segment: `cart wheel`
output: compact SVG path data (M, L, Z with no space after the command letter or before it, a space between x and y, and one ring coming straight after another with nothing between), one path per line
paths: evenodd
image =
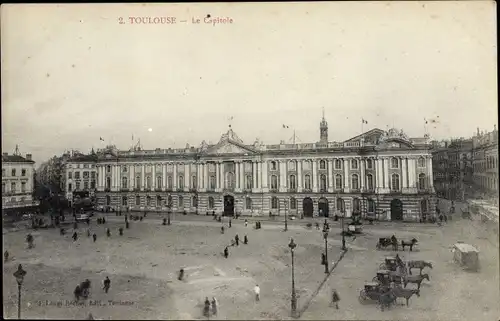
M365 289L361 290L358 298L361 303L365 303L367 300L367 296L365 290L363 290Z

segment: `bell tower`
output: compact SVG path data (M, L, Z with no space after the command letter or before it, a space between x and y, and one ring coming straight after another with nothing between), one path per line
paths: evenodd
M320 143L328 144L328 124L325 119L325 113L324 108L323 106L322 115L322 119L320 123Z

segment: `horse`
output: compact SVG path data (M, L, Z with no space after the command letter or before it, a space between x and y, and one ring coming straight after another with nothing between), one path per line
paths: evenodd
M408 264L408 269L410 274L412 274L411 271L412 268L415 268L420 269L420 275L422 274L422 270L426 267L433 268L432 263L421 260L416 260L418 261L409 261Z
M403 249L404 252L405 247L408 246L410 247L410 251L412 251L413 246L418 243L418 240L414 238L409 241L405 240L403 240L401 241L401 245Z
M382 311L384 311L384 306L385 306L390 309L390 305L394 303L396 303L395 302L397 298L393 291L389 291L385 293L384 293L379 296L378 302L380 305Z
M423 275L411 276L406 276L403 281L405 289L408 283L418 284L417 285L417 289L420 289L421 284L425 278L426 279L429 281L430 281L429 275L427 274L421 274Z
M393 290L393 292L396 297L397 298L401 298L401 297L406 299L406 306L409 306L409 300L413 294L416 294L419 298L420 294L420 290L418 289L406 289L399 286L396 286Z

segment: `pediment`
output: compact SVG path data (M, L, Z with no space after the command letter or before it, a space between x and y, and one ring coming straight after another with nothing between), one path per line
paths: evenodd
M251 154L255 154L255 151L248 147L229 140L226 140L212 147L207 149L204 153L208 155L234 154L239 155Z
M377 145L380 140L384 132L384 131L377 128L375 128L371 130L364 133L364 134L353 137L345 141L346 143L357 142L361 142L362 138L363 139L365 144L370 144Z
M410 148L414 148L414 147L411 143L411 142L401 139L396 138L392 138L384 141L378 144L377 149L398 149L402 148L406 149Z

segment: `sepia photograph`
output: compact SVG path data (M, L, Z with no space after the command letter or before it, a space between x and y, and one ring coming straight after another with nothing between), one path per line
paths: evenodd
M123 320L499 320L499 194L496 1L341 1L337 2L228 3L2 4L1 9L1 111L2 145L3 319Z

